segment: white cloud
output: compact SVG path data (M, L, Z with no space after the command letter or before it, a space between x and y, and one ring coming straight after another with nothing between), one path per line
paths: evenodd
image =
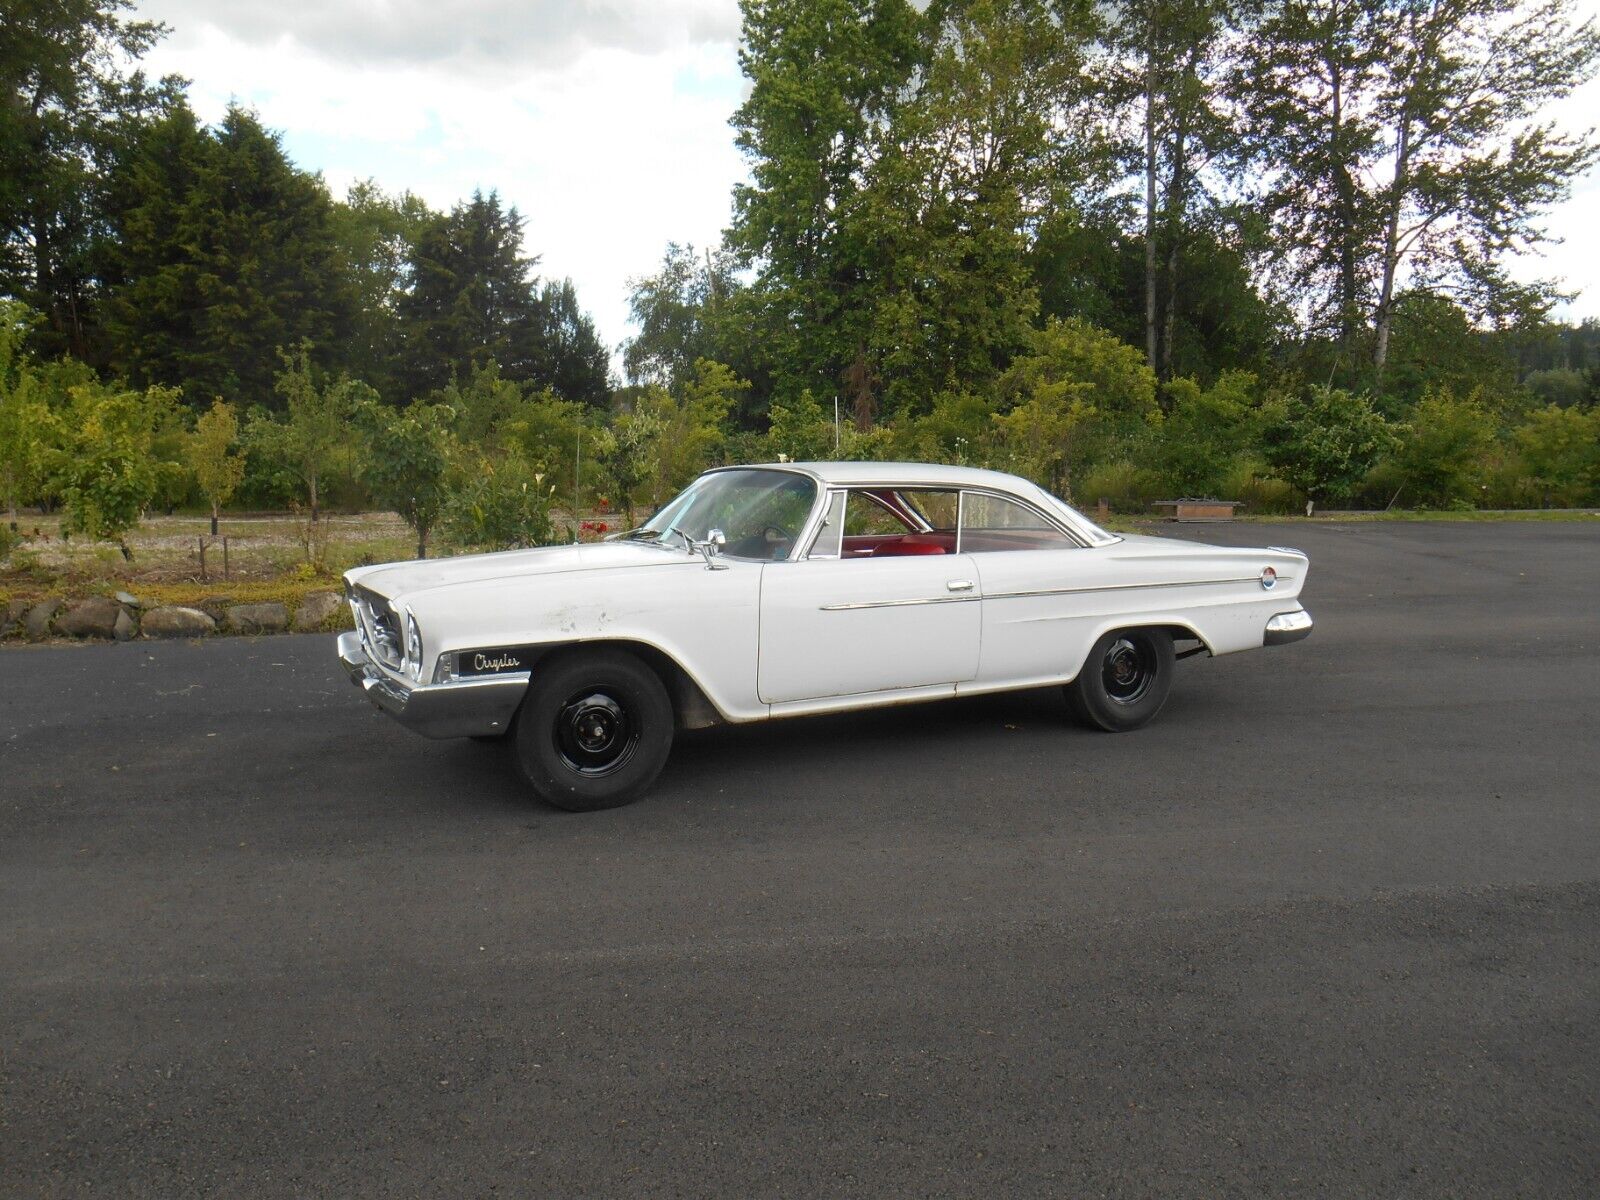
M178 45L210 28L246 45L266 45L286 39L340 65L374 63L451 63L475 69L525 69L529 64L560 65L586 48L618 48L649 55L682 43L733 42L738 32L738 8L725 0L225 0L145 0L140 12L171 25Z
M568 53L558 62L543 54L516 71L509 50L494 69L474 69L461 57L375 55L342 64L304 43L305 31L268 35L264 19L230 20L229 29L210 22L161 43L146 59L153 72L175 72L191 79L190 99L202 119L216 121L233 99L255 108L268 126L282 132L286 149L301 167L322 171L334 193L369 175L390 191L410 190L442 209L480 189L495 189L528 218L526 245L544 277L572 276L606 343L615 346L627 333L626 278L652 270L669 240L715 244L728 217L731 187L745 172L727 123L744 90L736 59L737 10L731 2L716 5L681 0L661 6L661 21L677 14L690 30L733 14L733 27L726 39L659 35L651 52L607 41L608 22L583 30L568 22ZM178 22L182 0L143 6L140 14ZM480 43L488 4L476 5ZM386 6L359 3L345 8L364 11Z

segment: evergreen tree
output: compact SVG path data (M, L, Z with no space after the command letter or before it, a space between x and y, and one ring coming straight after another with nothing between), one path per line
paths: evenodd
M541 321L532 273L536 261L521 253L524 220L515 207L504 208L497 193L479 193L421 228L411 254L411 289L399 302L398 310L405 343L405 392L413 398L428 394L494 360L505 378L519 383L534 379L542 364Z
M242 108L231 108L216 130L203 130L188 109L180 106L150 134L118 193L125 207L119 216L118 286L114 289L108 326L118 349L111 363L139 382L184 386L195 397L230 393L246 404L273 404L278 350L310 339L337 352L349 326L351 303L333 230L333 205L319 178L297 170L284 155L279 139Z
M156 22L124 20L129 0L0 0L0 293L23 301L44 317L33 337L46 356L67 352L83 358L91 354L98 294L96 265L102 239L105 179L134 129L176 99L180 85L173 77L152 84L138 69L128 70L165 31Z
M572 280L546 283L539 292L536 312L538 343L534 380L563 399L596 407L605 407L610 397L610 355L600 340L588 315L581 310Z

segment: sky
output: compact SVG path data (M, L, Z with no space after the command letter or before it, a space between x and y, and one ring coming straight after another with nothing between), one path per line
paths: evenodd
M736 57L740 17L734 0L140 0L138 15L167 23L171 32L145 59L152 74L177 73L191 80L190 99L201 119L215 122L232 100L256 110L300 167L321 172L335 194L369 176L391 192L410 190L441 210L481 189L494 189L527 218L526 246L543 278L571 277L604 342L613 349L629 335L627 279L654 271L669 241L715 245L729 219L731 189L746 173L728 121L746 92ZM1571 318L1600 315L1600 173L1599 169L1578 183L1571 199L1552 214L1548 228L1565 242L1517 270L1524 278L1559 276L1579 296L1559 314ZM1574 129L1600 124L1600 79L1558 106L1556 118ZM1600 0L1578 0L1579 11L1600 16Z

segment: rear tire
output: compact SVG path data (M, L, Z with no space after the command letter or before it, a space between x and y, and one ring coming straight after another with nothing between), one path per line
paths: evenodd
M1174 673L1175 658L1171 636L1162 629L1133 629L1112 631L1099 638L1085 660L1077 678L1063 689L1075 717L1086 726L1109 732L1130 731L1144 726L1158 714L1169 693Z
M642 796L656 780L670 752L675 724L672 703L658 675L639 659L621 650L600 649L553 656L540 662L516 717L511 743L518 769L535 792L550 805L569 811L594 811L628 804Z

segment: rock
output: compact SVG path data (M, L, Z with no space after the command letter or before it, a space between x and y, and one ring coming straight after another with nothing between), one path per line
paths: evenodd
M141 602L136 598L130 594L124 591L118 591L113 593L113 597L119 604L136 609L142 607Z
M289 625L289 612L283 603L271 602L265 603L238 605L228 608L226 613L225 626L230 632L248 634L283 632Z
M31 640L41 640L49 635L51 620L61 608L64 602L59 597L41 601L31 607L26 614L23 621L26 636Z
M170 637L198 637L213 633L216 624L209 615L194 608L172 606L154 609L146 614L141 623L141 631L147 637L163 638Z
M3 616L0 616L0 637L8 636L14 631L19 629L23 619L32 606L30 601L22 600L12 600L7 603Z
M117 641L125 641L130 640L138 633L138 624L126 609L119 608L113 628L113 635Z
M97 596L74 602L55 621L57 632L74 637L90 637L110 639L114 636L117 618L124 613L122 607L109 597Z
M343 603L342 598L335 592L316 592L306 595L296 610L293 619L293 626L296 630L307 631L321 629L336 612L340 611Z

